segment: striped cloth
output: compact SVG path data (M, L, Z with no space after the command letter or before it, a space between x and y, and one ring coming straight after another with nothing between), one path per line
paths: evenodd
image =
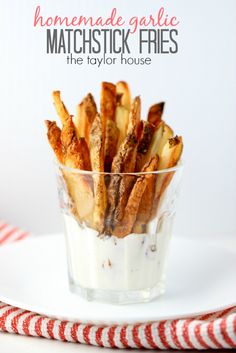
M142 348L162 350L173 349L183 350L184 349L209 349L236 348L236 307L229 308L225 310L214 313L209 313L194 318L169 320L145 324L108 326L89 325L78 322L77 323L50 318L0 302L0 331L32 336L42 337L64 341L81 343L104 347L117 348ZM18 240L25 238L29 233L0 221L0 244Z

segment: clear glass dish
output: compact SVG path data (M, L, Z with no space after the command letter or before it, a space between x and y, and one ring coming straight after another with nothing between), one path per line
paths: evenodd
M165 289L165 270L168 251L182 171L182 165L169 169L154 172L138 173L102 173L77 170L56 163L57 171L57 181L61 211L64 221L68 263L69 284L72 292L76 293L89 300L96 300L119 304L143 302L149 301L164 293Z

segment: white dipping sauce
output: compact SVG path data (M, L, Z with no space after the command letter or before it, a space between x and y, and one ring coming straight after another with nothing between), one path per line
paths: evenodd
M164 227L164 223L159 227L158 233L144 234L131 234L123 238L118 238L114 236L99 236L95 230L89 228L83 227L71 216L64 214L66 233L67 248L69 259L70 275L75 283L85 288L101 289L108 290L137 290L151 288L161 281L164 269L170 235L170 231Z

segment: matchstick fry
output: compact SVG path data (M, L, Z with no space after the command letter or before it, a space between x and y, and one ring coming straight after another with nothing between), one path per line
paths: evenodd
M117 148L118 150L121 144L124 140L126 136L127 132L128 125L129 119L129 110L127 109L123 106L119 105L117 105L116 110L116 124L119 131L119 136L117 144Z
M91 126L95 117L97 113L97 109L96 104L93 97L91 93L89 93L82 101L77 107L77 111L74 120L75 129L76 129L77 138L82 137L84 137L88 145L89 145L89 137Z
M65 106L62 100L61 101L60 91L54 91L52 94L54 103L56 110L57 113L60 118L63 125L64 125L66 121L70 116L70 115Z
M147 121L141 121L142 125L141 136L139 140L137 158L135 170L137 171L141 171L141 170L144 165L146 161L146 158L145 158L149 148L155 129L154 125L151 124Z
M165 104L164 102L159 102L161 103L154 104L154 105L150 107L148 114L148 118L147 120L157 128L159 125L161 121Z
M102 120L103 120L104 118L105 122L109 119L115 121L116 100L116 87L114 84L107 82L102 82L101 89L100 107Z
M168 140L168 139L173 137L173 132L171 128L166 124L162 121L161 121L158 127L155 131L152 137L147 153L143 156L142 163L144 164L148 162L152 157L158 154L160 156L161 153L164 145Z
M116 92L118 97L119 105L123 106L123 107L129 111L130 111L131 107L131 98L130 91L129 87L127 83L123 81L119 81L116 85Z
M102 124L102 120L99 114L97 114L92 124L90 132L90 155L92 170L98 172L104 172L104 137ZM107 202L106 188L104 179L104 175L95 175L93 176L94 182L95 203L94 208L94 224L96 229L101 233L103 232L105 215Z
M128 126L130 109L131 109L131 99L129 87L127 83L123 81L121 81L116 84L117 105L116 108L116 114L115 121L116 119L116 124L119 130L119 137L117 145L117 149L119 148L121 144L124 140L126 136Z
M137 218L132 231L135 233L145 233L146 231L146 226L151 216L153 201L155 193L155 189L157 177L157 174L153 173L148 179L146 185L145 192L143 193L142 200L140 203L137 215ZM159 158L157 155L153 157L153 169L155 172L158 168L158 164Z
M77 216L80 221L86 223L91 226L93 221L92 217L94 205L94 200L93 191L91 187L89 178L76 172L64 170L63 172L65 180L67 185L68 191L74 204ZM64 150L65 157L64 158L64 164L68 167L81 170L91 170L88 147L84 138L77 138L73 122L70 115L64 122L61 135L61 139Z
M61 140L61 130L57 125L55 121L44 120L47 128L47 132L48 140L59 162L60 163L64 163L64 154L62 145Z
M128 128L127 132L128 134L130 133L135 132L136 136L138 133L138 129L140 120L141 112L141 101L139 96L138 96L136 97L135 97L132 103L131 110L129 116Z
M107 232L111 233L115 223L118 215L123 214L122 206L127 200L128 194L126 195L124 194L125 188L124 184L129 184L131 180L128 178L122 181L123 177L117 175L111 175L111 180L108 189L108 200L107 223ZM134 133L127 135L125 139L121 145L116 155L113 160L112 167L111 169L112 173L125 173L132 172L134 169L136 161L137 147L137 141L136 137ZM118 200L121 196L122 200ZM121 190L119 189L121 184Z
M100 102L101 108L101 116L103 128L103 133L105 137L105 171L110 172L112 162L113 158L116 153L117 144L119 132L116 125L115 121L116 107L116 87L114 84L107 82L102 82L101 91L101 98Z
M151 174L142 175L138 177L130 194L125 210L123 219L116 226L113 232L115 236L122 238L131 233L134 223L136 219L140 204L142 198L147 185L148 181L153 175ZM156 169L157 161L156 156L143 168L142 172L152 172Z
M105 170L106 172L110 172L111 170L111 165L114 157L117 151L117 144L119 135L119 131L117 127L115 122L112 120L108 119L107 122L106 127L106 131L105 150Z
M180 159L182 153L183 147L182 137L176 136L168 140L164 146L159 161L158 170L168 169L173 167L177 164ZM165 172L159 174L157 179L152 209L151 216L152 217L156 216L157 211L159 206L160 200L163 195L173 176L175 172Z

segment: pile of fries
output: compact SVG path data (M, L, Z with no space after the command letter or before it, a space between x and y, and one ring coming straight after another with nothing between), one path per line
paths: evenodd
M60 91L53 91L53 99L56 110L62 124L62 130L58 127L55 121L46 121L48 140L60 164L72 168L95 172L90 175L74 172L65 168L63 174L73 206L72 212L79 222L83 223L96 230L101 234L114 235L121 238L131 233L144 233L147 223L155 217L160 204L160 200L170 182L174 172L167 172L158 174L152 172L176 166L181 156L183 147L182 138L174 135L172 130L162 119L164 103L157 103L150 107L146 120L141 120L141 98L136 96L132 102L129 87L126 82L121 81L116 84L102 82L101 88L100 109L99 114L92 94L88 94L77 107L77 111L74 117L70 115L61 98ZM138 172L145 172L142 174L133 174Z

